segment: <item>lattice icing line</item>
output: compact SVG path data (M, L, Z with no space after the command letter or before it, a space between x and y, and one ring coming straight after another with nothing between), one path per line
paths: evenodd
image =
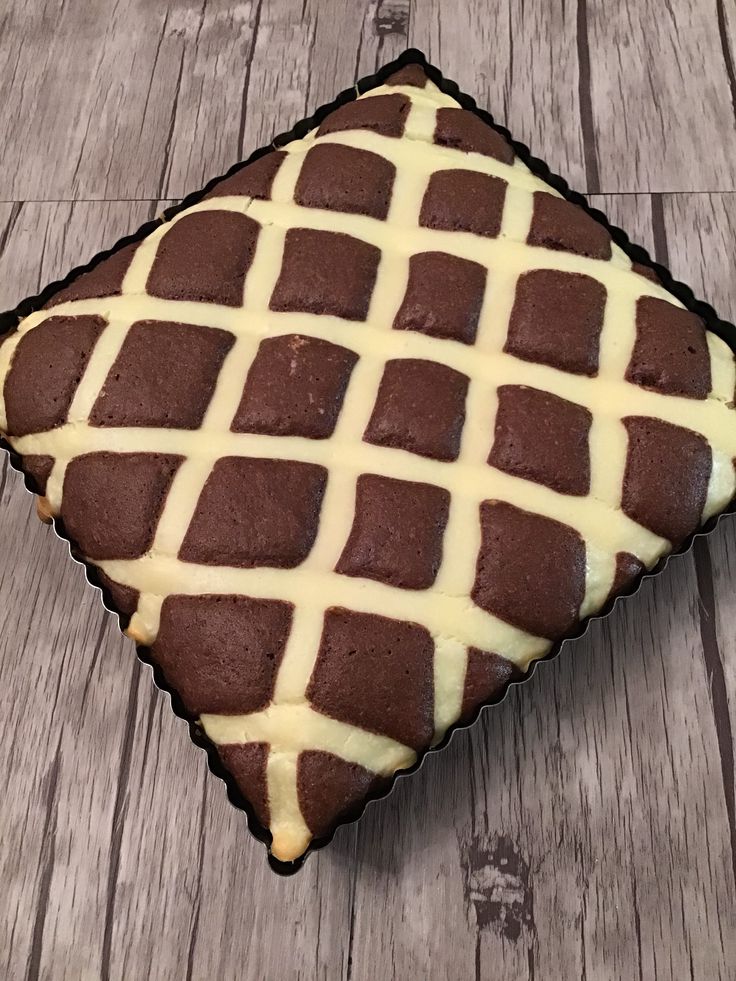
M521 671L547 651L556 637L524 628L479 603L479 560L498 515L518 521L491 502L511 502L514 510L566 527L565 548L582 541L585 569L576 618L598 611L616 586L621 552L649 568L671 548L670 540L621 509L631 437L621 416L645 417L700 434L691 448L695 454L707 438L712 462L700 518L721 510L734 494L736 431L730 414L736 377L732 354L716 337L707 335L710 387L703 397L686 398L632 384L626 375L637 345L639 302L646 297L680 306L659 284L634 274L628 257L613 244L606 260L532 244L538 193L560 197L519 162L433 143L445 111L458 104L429 84L381 86L357 100L402 96L409 101L401 135L352 127L313 134L286 146L266 197L219 193L182 212L137 246L118 295L70 299L27 317L16 334L0 347L0 376L6 378L21 338L51 318L88 317L104 321L68 408L65 421L49 429L8 436L24 458L53 458L45 492L50 513L62 515L69 492L65 480L70 463L89 453L147 454L166 461L171 472L150 544L139 556L90 559L115 583L138 593L129 633L156 650L166 598L242 597L279 620L284 638L267 701L253 712L200 711L202 725L233 770L233 746L252 750L263 778L261 809L274 836L272 853L285 861L300 856L317 828L308 821L310 788L300 790L300 774L322 754L382 778L411 765L427 742L436 740L462 715L472 661L498 656ZM325 643L347 629L335 609L426 630L431 639L431 718L414 744L331 714L314 700ZM285 460L303 465L316 485L323 481L314 538L296 565L237 567L193 560L192 528L219 465L240 460L263 466ZM156 320L227 333L229 340L198 426L105 426L91 418L135 324ZM324 438L233 430L263 341L296 336L354 352L333 430ZM447 503L439 557L430 585L412 588L338 569L350 549L360 505L396 482L433 489L432 501ZM373 419L390 363L432 362L467 379L463 423L455 456L444 461L363 438ZM594 374L521 358L508 339L530 273L550 271L582 277L605 292ZM172 229L193 216L212 215L258 223L241 294L224 303L150 295L155 269ZM365 245L358 258L379 253L366 309L357 315L273 309L285 266L290 230L342 234ZM488 464L505 419L520 400L541 396L574 405L573 421L584 435L589 472L587 491L561 492L539 477ZM393 329L411 287L412 257L430 252L484 268L484 281L472 343L408 329ZM305 164L316 147L372 153L394 169L386 213L379 217L305 204ZM434 176L460 172L504 182L494 234L429 227L422 216ZM9 430L6 397L0 403L0 428ZM338 766L331 780L348 779ZM380 197L364 207L383 208Z

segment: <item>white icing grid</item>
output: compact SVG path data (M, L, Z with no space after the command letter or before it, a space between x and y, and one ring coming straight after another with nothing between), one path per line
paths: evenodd
M46 488L51 513L59 514L66 466L75 456L97 450L180 454L185 458L172 483L150 551L139 559L96 563L112 580L139 590L141 599L128 631L140 642L151 646L157 636L162 602L167 595L218 593L286 600L294 605L291 630L268 708L245 716L202 716L203 728L216 744L268 742L267 780L274 854L285 861L300 856L311 837L299 807L296 782L298 754L304 750L323 750L385 776L412 765L417 755L408 746L315 712L304 696L319 648L325 609L335 606L420 623L435 639L435 737L437 741L460 714L469 646L497 652L524 669L552 645L478 608L470 599L480 542L479 503L497 498L570 525L586 542L586 587L581 618L599 610L611 590L617 551L631 552L650 568L671 546L626 516L620 508L627 443L620 412L657 417L703 434L712 446L713 468L704 518L718 511L733 497L736 435L723 424L736 379L733 357L719 339L709 336L713 382L711 397L701 402L652 393L624 381L635 339L635 304L640 295L678 302L660 286L630 272L631 261L615 245L609 262L527 246L534 190L553 191L518 161L509 166L492 158L432 144L437 107L458 105L429 82L425 90L405 86L381 87L360 97L403 92L412 102L402 140L363 131L331 133L319 139L380 154L397 167L388 220L296 206L293 194L303 160L316 136L288 144L268 202L233 196L201 201L156 230L138 247L118 297L67 302L31 315L0 349L0 379L6 375L19 337L51 315L96 314L108 320L78 387L65 425L53 431L10 440L20 454L50 454L56 461ZM328 467L329 475L317 537L308 558L297 568L225 568L181 562L177 556L204 485L219 457L239 456L306 461ZM132 324L142 318L217 327L236 335L199 430L93 427L88 416ZM452 492L445 541L463 545L446 549L434 586L424 591L403 590L377 581L351 578L334 572L353 522L356 481L362 472L430 483ZM333 435L325 440L229 432L249 369L262 338L292 332L337 343L359 354ZM591 484L587 497L571 497L488 466L499 384L524 384L550 392L591 409L593 420L590 436ZM604 284L607 294L597 377L574 376L542 364L522 362L502 351L519 275L537 268L584 273ZM212 209L246 213L262 225L240 308L148 297L144 289L162 236L183 216ZM444 463L362 441L387 360L400 357L423 358L455 368L470 379L459 459ZM286 231L295 227L344 232L381 248L381 261L366 321L352 323L336 317L270 311L268 303L280 270ZM481 263L489 270L474 346L391 328L408 282L409 256L421 251L439 251ZM431 173L457 167L503 178L508 183L500 236L495 239L419 227L419 208ZM0 429L6 426L4 402L0 399Z

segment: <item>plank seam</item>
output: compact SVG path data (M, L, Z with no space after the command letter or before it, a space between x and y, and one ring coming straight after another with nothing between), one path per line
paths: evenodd
M723 58L731 96L731 102L735 121L736 119L736 74L730 48L728 39L725 12L723 0L716 0L716 9L718 29Z
M587 20L587 0L577 0L577 30L576 34L578 58L578 84L579 106L583 143L587 189L588 193L600 193L600 178L596 147L594 119L592 101L590 57Z
M693 551L696 572L698 595L698 615L703 656L707 674L708 688L716 733L731 848L731 863L734 881L736 887L736 803L734 781L734 766L733 735L729 711L727 687L716 627L716 608L711 555L707 541L701 537L695 540Z
M244 79L240 119L237 144L238 150L238 158L242 160L243 152L246 117L247 113L246 110L250 84L252 66L255 55L257 41L260 24L262 4L263 0L258 0L253 23L253 32L247 66Z
M32 936L30 953L26 975L26 981L35 981L39 978L43 947L43 939L51 884L55 863L57 812L58 803L57 791L61 757L61 743L62 735L60 734L56 752L49 774L48 785L46 796L46 811L42 836L41 861L41 871Z
M100 970L101 981L110 981L111 971L112 935L114 926L117 885L121 860L122 841L126 796L131 765L134 740L134 725L138 701L138 692L139 672L134 666L132 670L119 772L119 776L113 808L110 842L110 858L106 888L106 902Z

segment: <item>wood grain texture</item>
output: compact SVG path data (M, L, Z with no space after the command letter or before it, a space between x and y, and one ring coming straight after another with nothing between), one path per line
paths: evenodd
M578 43L578 19L574 3L518 3L513 0L493 0L488 3L414 3L412 13L412 43L421 49L483 107L487 107L497 121L505 125L538 156L546 160L553 171L564 173L571 185L579 190L598 189L595 173L588 180L583 139L586 112L581 113L580 50L585 54L584 38ZM468 56L468 45L473 45L473 57ZM557 120L554 126L549 126L549 119ZM582 85L584 100L588 93Z
M6 787L0 811L0 978L295 979L536 978L733 980L736 961L736 810L733 773L736 725L736 522L732 519L576 642L425 766L313 858L294 879L277 879L162 695L60 541L38 523L20 479L4 459L0 464L0 754ZM730 3L629 3L394 0L347 4L338 0L117 0L10 0L0 19L0 305L7 308L158 212L163 202L191 190L410 44L421 48L577 187L620 192L591 200L729 319L736 318L733 75L736 16Z
M728 819L733 876L736 883L736 796L734 784L734 761L736 757L736 635L732 626L736 621L736 597L726 575L736 551L736 528L733 520L725 520L714 538L698 541L694 549L702 643L722 774L722 791ZM736 195L711 195L706 196L670 195L664 197L661 208L662 222L671 268L674 274L686 278L698 295L712 304L725 319L736 322L736 290L733 283L733 243L736 236ZM684 237L678 232L682 228L692 229L692 234Z
M736 107L734 103L733 44L724 9L733 5L719 0L711 4L686 0L668 0L662 3L632 0L611 4L603 0L578 0L579 7L586 7L594 127L600 176L600 189L607 191L733 191L736 174Z

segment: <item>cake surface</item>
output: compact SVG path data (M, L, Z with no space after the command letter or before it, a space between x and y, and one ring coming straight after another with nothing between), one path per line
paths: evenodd
M332 111L309 136L268 153L218 183L196 204L71 282L0 344L0 429L83 558L94 565L135 641L146 646L190 715L198 719L259 821L273 835L272 854L283 862L299 858L310 844L481 706L731 501L736 487L736 368L731 350L664 289L651 269L634 266L603 226L528 170L502 135L437 88L418 66L407 66L381 86Z

